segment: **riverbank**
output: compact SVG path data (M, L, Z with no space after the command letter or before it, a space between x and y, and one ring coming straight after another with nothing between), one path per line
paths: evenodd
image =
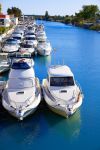
M2 42L2 38L8 37L6 36L10 34L13 32L13 31L15 27L16 26L12 26L8 27L0 27L0 31L3 31L1 32L0 33L0 42Z
M75 26L92 30L100 31L100 11L98 6L96 5L83 5L80 11L75 13L74 15L69 15L63 16L57 15L53 16L49 15L48 11L45 12L45 15L34 15L34 18L37 19L43 20L47 21L60 22L67 24L71 24Z
M80 23L72 24L75 26L87 29L96 31L100 31L100 24L93 23L89 22L91 23Z

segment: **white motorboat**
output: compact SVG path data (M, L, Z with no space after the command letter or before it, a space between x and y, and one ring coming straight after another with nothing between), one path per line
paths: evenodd
M36 48L38 43L36 39L36 36L34 35L26 35L25 38L24 42L26 43L34 46L34 48Z
M50 55L50 54L52 50L52 49L51 45L49 41L44 41L46 42L40 41L42 42L38 42L37 49L37 53L41 55L46 56Z
M23 37L21 34L12 34L12 38L16 39L18 43L19 44L20 44Z
M14 29L16 30L12 33L15 34L20 34L23 38L24 34L24 31L21 29Z
M3 47L2 48L2 52L8 53L17 52L19 49L19 45L16 40L12 39L8 39L5 43Z
M40 36L45 36L46 35L45 31L39 31L36 33L37 37Z
M33 45L25 43L23 43L19 49L20 50L18 51L22 53L27 52L33 55L35 51L35 49Z
M44 31L44 25L42 23L41 25L37 25L36 31L39 32L40 31Z
M8 70L9 72L10 66L11 65L9 65L7 60L3 60L1 61L0 62L0 74L3 73L7 72Z
M39 31L36 33L36 37L39 43L39 41L46 41L47 39L47 37L45 31Z
M40 102L41 98L40 86L38 78L35 78L35 74L34 72L32 60L33 62L33 60L26 57L27 58L14 58L12 61L12 65L11 70L10 72L8 81L5 89L2 95L2 104L5 109L13 116L19 119L20 120L22 120L27 116L33 113L37 108Z
M57 65L59 66L53 66L49 68L48 73L48 78L43 80L42 84L43 90L43 92L44 98L47 104L52 111L58 114L67 118L68 117L71 115L73 115L76 111L82 104L83 96L82 92L80 88L76 83L74 79L74 76L72 72L68 66L61 66Z

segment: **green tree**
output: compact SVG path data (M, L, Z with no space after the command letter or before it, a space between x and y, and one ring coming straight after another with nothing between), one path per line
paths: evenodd
M97 5L85 5L81 8L83 9L78 13L75 15L79 18L83 18L85 20L91 19L95 19L96 15L96 14L99 10L99 9Z
M10 8L8 8L7 11L8 14L11 15L13 14L15 17L20 17L22 15L22 11L18 8L14 7Z
M0 14L2 11L2 5L0 3Z
M49 19L49 14L47 10L45 13L44 19L45 18L46 21L50 20Z

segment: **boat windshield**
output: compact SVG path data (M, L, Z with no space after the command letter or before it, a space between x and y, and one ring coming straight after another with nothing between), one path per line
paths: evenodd
M35 35L35 33L27 33L27 35Z
M8 39L8 41L7 39L5 43L17 43L17 40L15 39Z
M15 42L7 42L6 45L8 46L12 46L16 45L17 47L17 43Z
M21 37L14 36L13 38L19 40L21 40Z
M25 44L20 46L23 48L32 48L34 46L27 44Z
M51 77L50 80L50 86L73 86L74 84L74 82L73 77L69 76L70 77Z
M27 37L24 39L29 40L35 40L35 38L33 37Z
M28 63L24 62L14 62L12 65L12 69L30 69L30 65L29 67Z
M9 79L8 81L8 85L9 89L16 89L29 88L34 87L35 83L32 79L19 78L15 78L13 79Z

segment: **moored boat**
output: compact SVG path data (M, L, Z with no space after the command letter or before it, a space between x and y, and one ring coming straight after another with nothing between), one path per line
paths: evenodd
M2 97L2 104L5 109L13 116L19 119L19 120L23 120L26 117L34 112L37 108L41 100L41 92L40 88L39 79L35 77L35 73L34 72L32 59L27 57L21 58L23 57L15 58L16 57L12 58L12 62L11 69L8 80L6 87L3 92Z
M65 66L56 65L58 66L53 66L49 68L48 73L48 78L43 80L42 84L43 90L43 92L44 98L47 104L52 111L64 117L69 117L69 116L74 114L78 108L82 105L83 97L82 91L81 91L80 87L76 84L73 73L69 67L64 65Z
M10 67L10 65L9 65L7 60L4 60L0 61L0 74L4 73L8 71L9 71Z
M41 42L38 42L37 48L37 52L38 54L43 56L47 56L51 54L52 48L50 42L48 41L42 42L44 41L39 41Z

